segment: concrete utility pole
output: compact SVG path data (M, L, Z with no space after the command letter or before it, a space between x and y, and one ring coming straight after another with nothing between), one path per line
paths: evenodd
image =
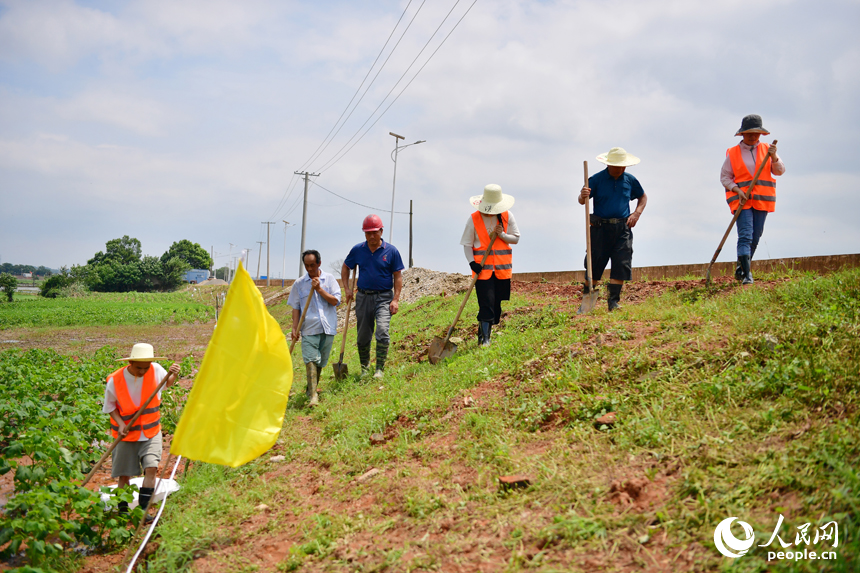
M258 265L256 277L257 280L261 279L260 278L260 270L261 256L262 246L264 242L262 241L258 241L258 242L260 246L259 248Z
M426 140L420 140L404 146L399 146L399 141L406 138L405 137L389 131L389 135L396 137L395 138L395 151L394 149L391 155L394 164L394 172L392 188L392 192L391 213L389 229L389 243L393 243L393 226L395 207L396 170L397 166L397 159L399 151L408 147L426 142Z
M267 279L266 286L270 286L271 275L270 274L270 226L276 222L261 222L267 225L267 242L266 240L267 248Z
M286 242L287 228L293 225L285 220L281 220L285 224L284 233L284 244L283 259L282 282L282 286L284 286L285 274L286 247Z
M413 218L413 202L414 201L410 200L409 215L409 245L408 262L409 268L413 268L412 246L413 248L413 230L412 226Z
M307 213L307 205L308 193L309 177L316 177L320 175L317 173L299 172L295 172L295 174L304 176L304 196L302 220L302 228L301 232L299 272L298 277L300 278L304 269L303 261L301 259L301 255L305 250L306 225Z

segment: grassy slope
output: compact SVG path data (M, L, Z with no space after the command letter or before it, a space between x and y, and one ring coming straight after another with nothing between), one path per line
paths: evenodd
M806 277L772 288L735 288L714 295L702 290L671 293L610 315L601 308L588 317L575 317L575 305L545 296L517 297L505 307L510 310L490 349L476 349L470 333L455 357L437 368L415 360L454 314L458 298L427 298L405 309L393 320L394 354L383 383L352 378L338 384L325 375L323 406L308 414L297 378L281 438L273 453L287 456L284 464L267 463L268 456L235 471L202 464L193 466L184 490L173 499L150 570L171 571L196 561L201 570L505 570L719 570L803 570L808 565L767 565L763 547L736 561L720 557L713 546L713 529L724 517L735 516L752 524L761 543L768 541L779 514L786 516L781 538L792 542L798 525L838 520L840 531L837 563L810 562L808 570L853 570L857 567L858 423L860 271L850 271L823 278ZM530 475L533 485L522 492L498 493L496 477L515 473ZM618 412L615 428L595 427L593 420L608 410ZM384 472L361 485L353 480L373 466ZM357 366L351 339L346 358L353 373ZM384 433L386 444L369 445L370 434ZM463 316L475 316L474 300Z

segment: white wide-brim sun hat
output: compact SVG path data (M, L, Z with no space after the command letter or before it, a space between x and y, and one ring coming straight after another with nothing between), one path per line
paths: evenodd
M151 362L157 360L166 360L166 357L155 357L153 347L152 345L145 343L138 343L133 346L130 356L128 357L118 359L115 361L128 361Z
M625 167L635 165L641 161L640 158L628 153L622 147L614 147L607 153L597 156L597 160L607 165Z
M492 215L503 213L512 207L515 201L514 197L503 193L501 187L496 184L490 184L485 186L483 194L471 197L469 202L475 209L483 214Z

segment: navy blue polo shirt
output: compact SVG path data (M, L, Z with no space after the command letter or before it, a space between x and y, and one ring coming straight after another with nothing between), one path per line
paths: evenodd
M645 192L637 179L626 171L617 179L612 178L607 168L588 178L593 200L593 214L598 217L606 219L619 218L627 218L630 214L630 202L643 196Z
M371 253L366 241L355 245L350 251L344 262L349 269L354 269L357 264L360 268L357 287L366 290L390 290L394 287L393 273L403 270L404 266L397 248L383 240L379 248Z

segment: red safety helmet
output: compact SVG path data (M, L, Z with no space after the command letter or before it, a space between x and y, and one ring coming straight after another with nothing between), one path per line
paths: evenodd
M378 215L372 214L366 217L363 222L362 227L362 232L371 232L383 229L383 223L381 219Z

